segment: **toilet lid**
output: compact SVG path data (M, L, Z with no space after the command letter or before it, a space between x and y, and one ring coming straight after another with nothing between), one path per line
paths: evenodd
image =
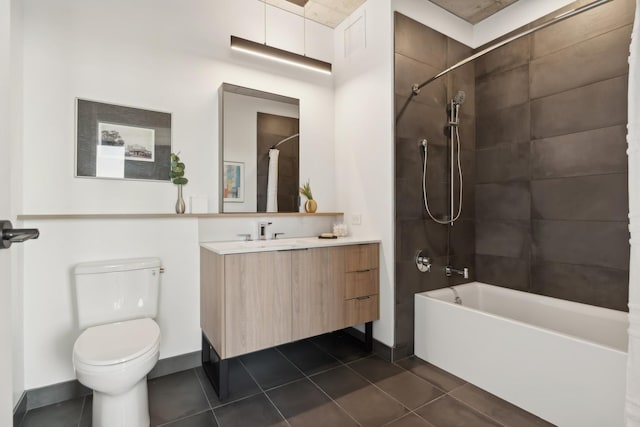
M148 351L160 341L160 331L158 325L151 319L145 318L91 327L84 331L77 340L74 347L74 353L78 360L85 364L102 366L122 363L140 356Z

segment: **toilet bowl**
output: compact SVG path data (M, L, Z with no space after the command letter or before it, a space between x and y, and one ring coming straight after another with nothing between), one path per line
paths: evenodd
M157 257L119 260L102 261L78 264L74 270L79 327L84 330L77 339L73 348L73 365L79 382L93 390L93 414L92 423L94 427L148 427L150 423L146 377L158 360L161 334L158 324L153 320L157 316L161 263Z
M76 341L73 352L73 361L78 381L82 384L94 390L93 401L93 425L97 427L126 426L148 426L149 422L146 377L159 359L160 328L152 319L145 318L91 327L84 331Z

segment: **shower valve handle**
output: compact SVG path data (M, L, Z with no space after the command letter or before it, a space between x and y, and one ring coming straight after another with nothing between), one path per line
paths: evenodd
M415 257L415 262L417 267L419 271L424 272L430 272L431 270L431 261L429 257L422 256L422 251L418 250Z

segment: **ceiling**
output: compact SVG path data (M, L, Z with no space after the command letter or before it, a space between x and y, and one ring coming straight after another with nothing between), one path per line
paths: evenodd
M329 27L334 28L367 0L260 0L268 4L299 15ZM518 0L428 0L471 24L477 23L516 2ZM375 2L384 0L371 0ZM300 6L306 3L305 7Z
M441 7L455 15L472 24L475 24L516 2L518 0L429 0L433 3Z

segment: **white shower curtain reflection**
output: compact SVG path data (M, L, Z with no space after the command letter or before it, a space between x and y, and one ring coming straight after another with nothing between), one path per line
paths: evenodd
M267 195L267 205L266 212L277 212L278 210L277 194L278 188L278 167L279 149L269 149L269 167L268 172Z

